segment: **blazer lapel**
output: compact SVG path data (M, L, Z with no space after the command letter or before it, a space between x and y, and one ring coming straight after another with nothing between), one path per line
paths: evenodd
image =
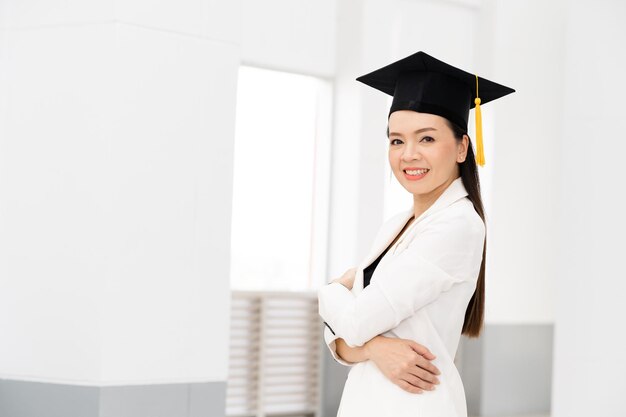
M367 257L362 261L358 267L355 282L359 290L363 290L363 269L367 268L389 245L400 232L414 212L414 207L412 203L410 207L385 223L381 227L380 235L376 240L372 249ZM414 221L410 228L414 227L425 218L446 207L458 200L468 195L468 193L462 182L462 178L458 177L444 191L435 202Z
M413 204L411 207L396 216L388 222L383 224L380 234L369 254L360 265L360 268L365 268L371 264L390 244L400 232L411 216L413 215L414 211Z

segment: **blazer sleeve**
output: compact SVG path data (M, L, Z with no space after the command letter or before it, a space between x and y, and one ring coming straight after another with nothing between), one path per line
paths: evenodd
M324 334L325 344L326 344L331 354L335 361L343 365L351 367L357 364L355 363L346 361L339 356L336 350L336 340L340 337L333 333L332 329L328 325L325 321L324 323L325 325Z
M351 347L361 346L374 337L396 327L399 323L439 297L441 293L449 290L455 285L468 281L475 283L480 267L485 234L484 223L475 221L462 212L453 215L449 214L430 221L413 239L403 251L395 256L391 261L377 267L375 279L356 296L339 282L327 284L318 290L319 314L338 336L342 338Z
M357 364L357 363L348 362L341 358L338 354L336 350L336 340L342 336L337 335L334 331L326 321L324 321L324 337L325 343L333 358L337 362L342 365L351 367ZM380 243L379 241L382 235L382 232L387 225L385 222L381 227L374 238L371 246L370 251L377 247ZM398 218L404 214L400 213L388 220L388 222L394 222ZM318 301L321 300L318 291Z

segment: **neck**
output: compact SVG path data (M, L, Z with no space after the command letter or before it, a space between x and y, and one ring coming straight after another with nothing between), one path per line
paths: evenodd
M424 194L414 194L414 218L416 219L428 209L443 193L448 187L458 176L456 177L452 177L445 182L428 193Z

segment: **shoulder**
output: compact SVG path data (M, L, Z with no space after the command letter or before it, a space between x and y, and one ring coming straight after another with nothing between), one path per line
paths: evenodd
M431 215L428 220L415 231L413 238L406 248L406 256L420 258L432 264L437 266L451 276L458 277L463 280L474 278L476 269L480 267L482 258L483 246L485 235L485 227L482 219L475 210L471 201L464 197Z
M435 228L449 231L462 239L472 238L481 241L485 238L486 228L484 221L476 211L473 204L468 197L463 197L433 215L429 222L425 226L428 228Z

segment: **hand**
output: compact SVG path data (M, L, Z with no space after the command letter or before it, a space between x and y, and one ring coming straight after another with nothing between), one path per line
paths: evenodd
M357 268L356 267L348 269L340 278L331 281L331 283L337 282L343 285L348 289L351 290L353 286L355 277L356 275Z
M387 378L404 390L413 393L421 393L425 390L433 390L439 381L435 375L442 374L431 362L435 357L427 348L411 340L387 337L379 335L369 341L365 344L367 355L377 366Z

